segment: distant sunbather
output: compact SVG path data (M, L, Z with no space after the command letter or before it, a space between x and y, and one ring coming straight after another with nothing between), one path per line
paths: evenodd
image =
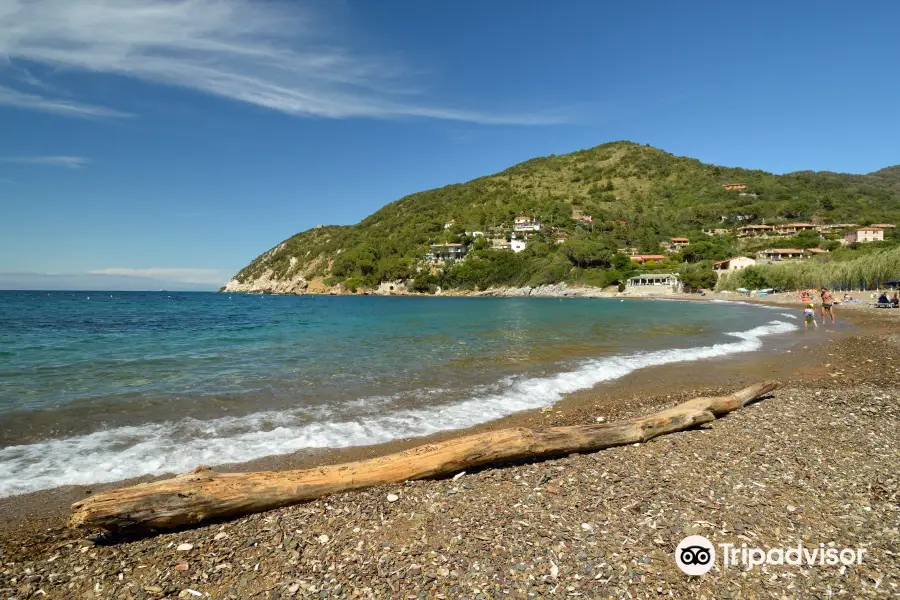
M889 304L890 302L886 293L882 293L879 297L878 299L878 303L881 304Z

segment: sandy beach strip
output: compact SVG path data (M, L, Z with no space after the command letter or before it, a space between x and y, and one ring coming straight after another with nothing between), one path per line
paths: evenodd
M755 380L778 379L784 384L771 398L698 430L682 432L643 444L555 460L484 470L453 480L416 482L346 494L222 524L108 546L95 546L63 527L68 504L88 492L82 488L63 488L0 500L0 596L7 597L113 598L173 596L227 598L273 597L470 598L583 596L588 597L804 597L832 594L845 597L896 597L900 592L900 516L897 473L900 460L900 313L856 306L838 312L838 318L851 318L856 326L849 334L820 332L784 351L649 369L567 398L548 410L526 412L477 427L471 431L515 425L535 427L593 422L596 417L613 420L645 413L699 395L727 393ZM759 567L749 572L716 569L701 578L688 578L677 569L671 555L680 538L697 531L715 542L770 546L833 544L868 549L864 563L842 571L829 567ZM336 462L391 452L423 442L416 438L379 446L270 458L232 467L236 470L287 468ZM432 439L445 439L463 432L447 432ZM387 502L387 493L399 495L399 501Z

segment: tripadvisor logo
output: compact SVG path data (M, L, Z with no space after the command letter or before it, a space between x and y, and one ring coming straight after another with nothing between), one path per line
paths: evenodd
M813 566L860 565L867 549L861 549L827 547L822 543L812 549L804 547L801 543L789 548L750 548L744 544L740 547L727 543L720 544L723 568L737 566L752 570L755 566L768 565ZM675 552L675 561L679 568L688 575L697 576L707 573L716 561L716 551L712 543L705 537L698 535L692 535L683 539L678 545Z
M707 573L712 567L715 561L716 552L711 542L705 537L698 535L692 535L685 538L678 544L675 554L676 563L681 570L688 575L697 576Z

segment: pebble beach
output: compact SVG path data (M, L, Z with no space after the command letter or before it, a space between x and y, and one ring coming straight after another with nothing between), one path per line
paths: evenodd
M892 598L900 596L900 348L900 311L877 311L858 306L837 313L854 321L853 331L798 343L749 372L732 362L730 378L717 377L702 365L680 365L678 379L623 382L483 427L561 425L627 418L662 409L696 396L732 393L753 377L778 379L782 386L765 399L707 425L640 444L558 459L488 468L442 480L412 482L337 495L309 503L198 528L139 539L111 539L65 528L65 503L85 490L31 495L29 508L11 498L0 504L0 598L508 598L582 597L589 598ZM681 538L694 534L736 546L865 548L865 560L855 566L716 566L706 575L691 578L679 570L672 555ZM302 460L338 461L416 445L417 440L405 440L383 447ZM303 461L283 459L281 463L252 465L256 468L294 468Z

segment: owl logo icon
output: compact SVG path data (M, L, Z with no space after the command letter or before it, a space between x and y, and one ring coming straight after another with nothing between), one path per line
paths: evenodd
M675 561L679 568L685 573L692 576L698 576L707 573L712 567L715 561L715 550L711 542L705 537L698 535L692 535L683 539L678 545L675 552Z

